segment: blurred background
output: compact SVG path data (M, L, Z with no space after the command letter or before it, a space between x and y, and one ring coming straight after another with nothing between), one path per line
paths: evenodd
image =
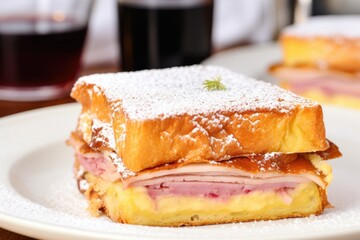
M214 0L213 27L212 35L213 53L235 47L272 41L277 40L280 32L285 26L302 21L309 16L343 14L360 14L360 2L356 0L278 0L254 0L250 1L242 0L231 1L225 0ZM119 51L117 11L117 0L104 0L100 1L96 1L90 23L88 36L88 40L84 54L84 62L85 66L107 65L117 66L119 59Z
M212 41L213 53L229 48L247 44L266 42L275 39L280 29L291 22L291 18L290 14L293 1L283 0L261 0L249 1L239 0L235 1L221 0L214 0L214 7L213 18ZM120 58L119 51L117 11L117 0L96 1L94 8L93 15L90 22L89 36L84 56L84 62L85 66L90 66L106 64L111 64L116 67Z

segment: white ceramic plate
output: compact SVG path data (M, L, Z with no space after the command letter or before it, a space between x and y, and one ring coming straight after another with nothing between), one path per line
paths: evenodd
M64 143L70 132L75 126L80 109L77 104L68 104L55 107L41 109L11 116L0 119L0 227L32 237L44 239L198 239L270 239L327 238L360 237L360 188L358 184L360 180L360 162L358 150L360 145L360 112L332 107L324 107L325 117L328 137L338 144L345 157L333 161L334 171L334 181L329 190L329 198L335 208L326 210L323 215L300 219L293 219L207 226L199 227L167 228L138 226L114 223L104 217L96 218L90 217L86 211L86 202L77 189L72 173L73 151Z
M198 227L168 228L137 226L113 223L105 217L91 218L86 211L86 201L78 191L72 173L73 151L64 144L70 132L75 127L80 108L76 103L37 110L11 116L0 119L0 227L32 237L44 239L231 239L305 239L323 238L329 239L360 238L360 187L355 185L360 182L360 159L357 149L360 145L360 112L332 107L324 107L327 136L341 147L344 158L333 161L334 171L334 181L329 190L329 198L335 208L326 210L323 215L306 218L219 225ZM276 44L268 44L259 46L236 49L217 54L207 60L205 64L220 65L256 78L274 82L266 73L267 67L280 59L280 52Z

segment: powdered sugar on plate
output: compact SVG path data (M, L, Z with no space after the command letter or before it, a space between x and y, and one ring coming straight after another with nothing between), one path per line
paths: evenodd
M83 77L79 79L74 88L76 88L84 84L93 86L93 90L100 91L103 93L114 111L122 109L129 118L135 120L142 120L160 118L164 118L186 114L192 115L201 114L214 113L222 111L234 111L241 112L253 110L270 110L285 112L293 109L295 105L310 106L316 104L312 101L303 98L265 82L255 80L233 72L221 67L196 65L187 67L177 67L159 70L146 70L135 72L130 72L103 74L97 74ZM204 88L203 84L205 80L214 79L219 76L222 82L226 87L225 91L209 91Z

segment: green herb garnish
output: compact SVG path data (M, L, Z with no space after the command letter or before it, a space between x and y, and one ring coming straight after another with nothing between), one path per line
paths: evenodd
M226 89L225 85L221 82L221 78L222 77L218 76L213 79L207 80L204 81L203 85L204 89L208 90L209 91L226 90Z

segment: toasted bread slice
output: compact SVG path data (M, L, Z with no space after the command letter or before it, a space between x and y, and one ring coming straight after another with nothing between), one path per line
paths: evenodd
M306 99L267 83L248 78L220 67L208 66L190 66L173 68L162 70L148 70L136 72L94 75L80 78L73 88L71 96L81 103L83 107L78 123L77 132L95 150L114 149L127 168L136 172L161 165L178 161L195 162L206 160L222 161L234 157L253 153L260 154L271 152L292 153L321 151L329 148L325 136L322 108L318 103ZM211 91L204 89L203 81L220 77L227 90L219 91Z
M360 31L357 30L360 23L360 16L322 16L320 17L314 17L303 23L289 26L281 33L280 42L283 52L283 63L287 66L302 66L315 67L321 69L330 69L348 72L356 72L360 71L360 60L359 56L360 46Z

